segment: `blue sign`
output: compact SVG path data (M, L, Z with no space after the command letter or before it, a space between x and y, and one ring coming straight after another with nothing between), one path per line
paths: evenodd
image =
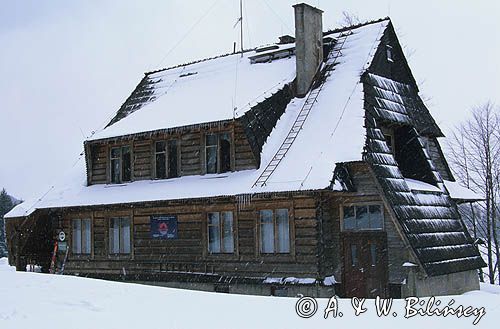
M177 215L150 215L151 229L151 235L153 239L178 239L177 219Z

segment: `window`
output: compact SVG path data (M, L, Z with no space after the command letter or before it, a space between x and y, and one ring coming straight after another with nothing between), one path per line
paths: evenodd
M394 62L393 53L393 47L389 45L386 45L386 53L387 61L392 62Z
M160 179L171 178L179 176L178 167L178 144L177 140L173 139L174 140L163 141L159 141L155 142L155 178Z
M91 219L72 219L72 254L91 254Z
M390 152L394 154L394 132L392 129L383 127L382 130L385 140L386 144L388 147Z
M370 254L371 266L376 266L377 262L377 248L376 244L371 243L369 244L370 248Z
M109 249L111 254L130 254L131 250L130 219L127 217L120 218L110 218L109 237Z
M358 264L357 245L353 244L352 244L351 247L351 266L356 267Z
M379 230L383 229L383 222L382 205L361 205L359 206L351 206L343 207L343 230Z
M225 212L212 212L208 213L208 251L211 253L234 253L234 244L233 221L233 214L230 210Z
M260 210L260 253L290 253L290 230L288 209L277 209L276 211L270 210Z
M110 152L111 174L111 183L117 183L126 182L131 180L131 154L129 146L123 146L121 147L116 147L112 148Z
M218 134L207 134L205 138L205 149L206 169L206 173L222 173L226 172L231 171L231 139L229 133L220 133Z

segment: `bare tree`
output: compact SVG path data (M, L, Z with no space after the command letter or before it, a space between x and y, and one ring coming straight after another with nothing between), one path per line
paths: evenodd
M345 11L343 11L342 14L342 18L340 22L338 23L342 26L351 26L360 24L361 22L360 18L356 14Z
M497 219L499 214L498 202L500 195L500 113L491 102L483 105L473 109L471 118L462 124L455 128L450 140L449 148L452 155L451 159L452 167L456 177L467 187L484 195L485 201L479 203L475 206L471 205L467 212L461 207L464 218L470 220L473 228L474 238L482 237L486 238L486 253L488 264L488 274L490 283L495 283L500 271L500 265L498 261L499 252Z

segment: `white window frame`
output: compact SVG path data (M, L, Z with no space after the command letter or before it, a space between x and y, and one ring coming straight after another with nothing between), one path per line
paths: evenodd
M71 220L71 235L72 233L71 250L72 254L77 255L92 255L92 220L89 218L76 218ZM75 230L75 223L80 223L79 230ZM84 221L88 223L88 227L83 225ZM85 226L87 229L83 230Z
M371 203L364 203L344 204L341 208L342 212L341 219L341 230L345 232L355 232L378 231L385 231L385 222L384 205L376 202ZM358 228L358 227L346 229L345 226L345 208L350 207L354 207L354 215L356 225L357 221L356 213L358 207L367 207L368 220L370 224L370 213L369 206L379 206L381 213L381 221L382 225L378 228L370 228L372 227L364 228Z
M292 233L291 228L292 224L290 210L287 208L277 208L275 209L261 209L258 211L259 219L259 250L260 254L266 255L279 254L292 254ZM272 211L272 224L273 240L272 244L273 248L272 251L264 251L263 248L263 225L269 225L263 222L263 218L262 213L265 211ZM286 210L287 214L287 228L286 237L288 242L288 246L284 249L280 248L280 235L278 219L277 212Z
M207 213L207 250L209 254L235 254L236 250L235 223L234 214L232 211L222 211L218 212L212 211ZM232 239L232 250L225 250L224 240L226 236L224 233L225 231L225 222L223 219L225 214L231 214L230 219L231 217L231 230L230 235ZM219 250L211 250L210 241L210 227L217 227L219 232ZM219 225L211 224L209 218L210 214L217 214L219 221Z
M132 222L131 217L124 216L122 217L114 217L109 219L108 232L108 237L109 255L130 255L132 252ZM114 221L119 221L118 226L118 248L116 248L115 241L115 229L113 225ZM125 229L124 220L128 220L128 241L124 240L127 238L124 235Z

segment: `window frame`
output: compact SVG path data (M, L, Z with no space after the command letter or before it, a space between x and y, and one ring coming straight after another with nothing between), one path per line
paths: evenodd
M234 171L234 135L232 131L228 130L214 132L212 131L205 131L203 139L203 155L204 159L203 163L204 165L203 170L204 174L220 174ZM229 170L225 171L222 171L222 151L221 142L223 139L223 135L227 135L229 140ZM207 152L208 148L215 148L216 152L216 172L208 172L207 163L208 165L208 159ZM215 135L217 140L216 145L207 145L208 135Z
M94 232L93 224L93 220L92 216L77 216L79 217L74 217L70 219L70 232L71 236L70 245L69 242L67 248L70 248L71 254L72 256L80 258L88 258L93 257L94 251L94 238L93 234ZM74 248L75 237L74 226L73 222L78 220L81 224L84 221L89 221L89 251L88 253L82 252L75 252L73 246ZM81 228L83 227L80 223L80 249L83 250L83 234L84 230Z
M133 216L127 215L117 215L112 217L108 218L107 239L107 246L108 256L113 257L128 257L126 258L132 257L134 248L133 239ZM128 219L129 221L129 244L130 252L122 252L121 247L122 235L122 231L123 227L121 221L118 230L119 234L119 238L118 247L120 249L117 253L112 251L111 244L111 232L113 220L119 219L121 220Z
M108 183L115 184L119 184L132 182L134 180L133 159L133 146L130 144L123 144L119 145L109 146L108 157L109 163L108 168L109 166L109 172ZM123 151L124 148L128 148L130 156L130 180L124 180L124 165L123 156L124 152ZM113 160L118 160L119 162L120 173L119 174L119 181L117 182L113 181ZM113 150L119 149L119 157L113 157Z
M345 203L341 205L340 210L341 219L340 223L342 232L383 232L386 230L385 219L385 208L383 202L374 201L376 202L365 202ZM381 216L382 228L362 228L346 229L344 224L345 220L345 207L354 207L355 211L354 215L355 221L357 224L356 213L356 207L367 207L368 217L370 212L369 207L372 206L379 206L381 210ZM370 217L367 218L370 224Z
M381 130L383 134L385 143L389 149L391 154L395 155L395 134L394 129L387 127L382 127ZM387 142L390 141L391 145L390 148Z
M164 179L176 178L181 176L181 163L180 159L181 155L180 138L175 137L171 138L156 140L154 140L152 144L152 164L153 170L151 170L152 174L152 178L157 180ZM170 176L170 163L171 155L169 151L169 144L174 141L176 145L176 152L177 162L176 160L177 167L177 171L175 176ZM158 170L157 165L156 158L158 154L164 154L165 164L165 168L164 177L158 177ZM163 150L159 152L156 147L157 143L165 143Z
M394 49L391 45L387 44L386 47L386 58L388 62L394 63Z
M237 240L235 214L232 210L223 210L219 211L206 211L206 237L207 235L206 244L206 252L210 255L235 255L237 251ZM210 225L209 218L210 214L218 214L219 222L218 228L219 234L219 239L220 251L210 251L210 227L215 225ZM225 226L222 214L225 213L231 213L232 223L231 222L232 230L231 232L233 244L233 250L229 252L225 250L224 245L224 226Z
M294 249L295 242L294 219L293 214L290 207L280 206L274 207L265 207L257 209L257 233L256 240L257 253L262 256L295 256L295 247ZM273 242L273 252L263 252L262 247L262 235L263 231L262 227L263 226L261 213L264 211L272 211ZM278 251L279 247L279 235L277 215L278 210L286 210L288 215L288 251L282 252Z

